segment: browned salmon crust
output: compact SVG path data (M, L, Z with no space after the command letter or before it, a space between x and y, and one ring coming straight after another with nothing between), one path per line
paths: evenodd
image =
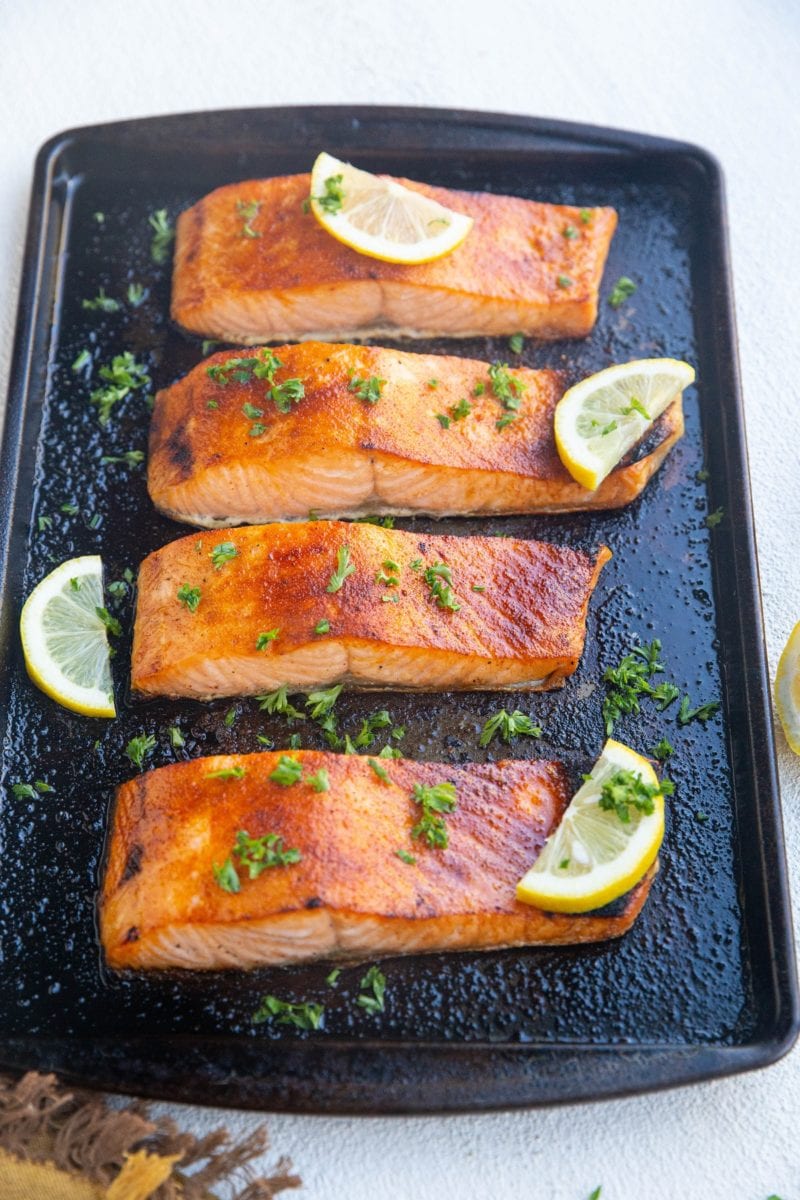
M496 538L419 535L362 524L321 521L246 527L185 537L151 554L140 567L132 656L132 688L142 694L208 698L266 692L285 685L299 692L342 682L353 688L394 688L429 691L510 688L537 690L559 686L575 669L583 649L588 603L600 571L611 554L604 546L594 554L539 542ZM334 573L344 559L352 570L336 589ZM440 589L451 586L457 610L441 606L448 596ZM451 573L426 577L427 570L437 567ZM226 562L214 549L230 547ZM192 608L186 590L198 589ZM277 630L271 641L258 636Z
M553 414L564 388L558 372L517 369L507 373L522 389L515 419L500 429L497 424L506 414L493 389L488 363L461 358L415 354L382 348L309 342L276 349L282 366L275 373L273 385L300 378L305 395L288 413L279 412L270 394L272 385L243 369L244 380L232 378L241 351L217 353L157 396L151 427L147 485L154 505L176 520L207 527L303 518L311 512L336 517L374 513L454 515L572 511L621 507L637 497L684 430L680 397L658 420L639 449L617 466L594 493L574 481L561 462L554 443ZM358 397L352 381L381 380L379 400L371 404ZM245 361L255 363L262 352L244 354Z
M617 219L614 209L549 205L514 197L447 190L405 180L398 181L474 219L473 229L457 249L435 261L413 266L380 262L344 246L324 230L312 214L302 210L310 188L309 174L234 183L218 189L181 214L177 221L172 301L172 318L194 333L244 344L312 338L326 340L371 336L476 336L521 333L542 338L584 337L591 331L597 314L599 284ZM238 204L259 206L249 225L255 236L246 236Z
M569 801L569 780L561 763L512 761L460 766L399 760L382 762L391 779L382 783L363 757L300 750L290 756L302 764L303 780L323 769L329 774L329 791L316 792L304 781L286 787L270 780L281 753L204 758L147 772L118 788L100 906L101 939L108 964L114 969L172 967L198 969L284 965L314 959L591 942L619 936L631 926L646 900L654 870L607 915L548 913L518 902L515 884L535 860ZM239 830L254 838L276 833L285 849L299 849L300 862L266 869L254 880L241 868L239 893L228 893L217 884L213 871L230 857ZM457 806L446 818L448 847L436 849L411 833L421 814L412 796L415 783L427 786L447 781L456 785ZM211 778L212 771L243 769L242 778ZM415 863L402 862L397 850L413 855Z

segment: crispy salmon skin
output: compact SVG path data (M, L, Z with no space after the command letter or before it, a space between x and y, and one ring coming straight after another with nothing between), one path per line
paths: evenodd
M144 559L139 572L132 656L132 688L140 694L207 698L267 692L285 685L298 692L342 682L353 688L395 688L427 691L514 688L529 690L557 687L576 667L583 649L588 603L600 571L611 554L604 546L594 554L539 542L497 538L418 535L364 524L318 521L241 528L195 534L171 543Z
M367 513L429 514L433 516L554 512L621 507L637 497L683 432L681 399L677 398L656 423L641 446L618 465L594 493L577 483L563 466L555 446L552 415L564 389L559 373L549 370L509 369L504 365L446 356L423 355L375 347L306 342L270 350L218 352L157 396L151 426L147 484L154 504L173 519L205 527L303 518L310 514L352 517ZM299 400L285 397L289 380L303 385Z
M476 336L520 333L548 339L586 337L596 320L600 281L617 218L614 209L550 205L513 197L449 190L400 179L400 183L474 219L473 229L457 249L437 260L419 265L387 264L354 251L328 234L305 207L311 176L295 175L232 184L217 189L180 215L177 222L171 311L174 320L196 334L244 344L312 338L326 340L382 335L395 337ZM256 214L247 223L242 216L243 207Z
M534 861L569 800L569 780L561 763L512 761L458 766L402 760L380 760L389 778L381 780L364 757L301 750L288 756L298 765L300 780L284 786L271 778L283 757L280 752L205 758L152 770L121 786L117 794L100 905L101 940L108 964L114 969L178 967L197 970L297 963L312 959L589 942L619 936L631 926L646 899L653 871L609 912L570 915L544 912L516 901L515 884ZM455 785L455 808L444 816L447 846L431 846L423 833L413 834L423 811L413 795L415 785L430 787L444 782ZM294 860L259 870L255 879L234 850L240 832L255 840L274 835L273 850ZM323 771L328 790L315 791L309 782Z

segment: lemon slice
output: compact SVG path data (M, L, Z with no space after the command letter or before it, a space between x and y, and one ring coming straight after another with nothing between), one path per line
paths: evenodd
M64 707L87 716L112 718L116 716L106 627L96 611L103 606L102 563L100 556L84 556L69 560L55 569L38 584L22 607L20 629L25 662L30 678L44 692Z
M473 224L472 219L395 182L358 169L323 152L317 158L312 169L310 204L313 214L328 233L361 254L388 262L418 264L438 259L456 248L468 234Z
M555 442L561 461L576 481L589 490L596 490L605 478L677 396L695 380L695 370L688 364L673 358L639 360L613 366L588 377L569 389L557 404L554 417Z
M623 821L614 808L600 808L601 788L621 772L629 773L650 788L659 788L659 782L650 762L626 745L609 738L586 781L572 799L557 829L547 840L534 865L517 885L517 899L549 911L579 913L599 908L627 892L645 875L657 856L664 835L664 800L660 791L652 796L652 812L648 814L631 805L627 807L629 821Z
M776 707L788 744L794 753L800 755L800 621L795 626L784 648L779 661L775 684L775 699Z

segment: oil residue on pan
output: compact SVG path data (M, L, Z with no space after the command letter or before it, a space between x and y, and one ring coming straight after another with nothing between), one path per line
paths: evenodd
M118 640L115 668L122 704L115 723L83 720L58 709L28 683L17 646L12 650L5 740L8 781L43 779L55 790L34 800L7 795L3 812L3 894L0 922L5 963L0 1002L6 1034L203 1035L287 1036L286 1030L250 1024L264 992L326 1003L325 1025L313 1037L405 1041L531 1043L736 1044L748 1038L753 1025L748 958L741 943L735 871L732 791L722 718L680 728L674 706L661 716L652 705L620 723L617 734L645 753L665 734L677 748L668 770L676 784L660 873L640 921L620 943L575 949L439 955L386 962L386 1011L372 1016L355 1004L364 967L345 968L335 991L325 985L326 965L238 974L112 977L102 969L93 920L108 806L115 786L133 773L123 749L134 735L149 733L157 740L147 767L207 753L259 750L258 733L285 747L294 732L308 748L325 746L317 727L266 716L252 700L205 705L167 702L136 704L124 696L133 600L131 588L114 606L126 634ZM702 442L697 395L686 396L687 433L640 501L621 513L552 518L441 522L436 529L461 534L490 531L593 547L605 540L614 552L590 607L586 654L564 691L541 695L343 695L337 707L343 729L356 732L364 715L384 706L406 731L400 746L405 756L458 762L514 756L562 757L578 778L603 744L601 673L639 639L661 638L669 676L697 700L721 696L719 656L711 574ZM105 430L87 397L94 383L70 366L85 346L98 366L126 349L148 365L155 387L167 385L201 358L201 345L169 325L169 271L150 262L148 213L166 206L173 215L198 197L198 187L151 175L126 181L97 171L72 192L67 244L36 469L26 591L56 562L78 553L102 553L108 580L121 580L150 550L187 531L157 515L146 495L144 468L101 463L102 457L146 448L148 408L141 392L117 404ZM532 185L528 174L507 163L456 171L431 159L407 164L407 173L452 186L468 186L568 202L613 204L620 213L595 333L583 343L527 344L515 359L504 339L459 342L458 354L560 368L573 380L619 360L664 354L697 362L690 277L691 205L683 188L658 182ZM543 739L478 749L478 733L485 718L499 707L519 707L543 726ZM624 273L639 282L638 292L617 311L607 304L611 284ZM102 287L122 305L108 315L81 308ZM403 348L452 353L452 342L428 341ZM147 289L139 308L126 299L131 282ZM398 527L424 532L429 521L398 521ZM179 727L186 745L172 748L170 726ZM53 523L37 531L42 515Z

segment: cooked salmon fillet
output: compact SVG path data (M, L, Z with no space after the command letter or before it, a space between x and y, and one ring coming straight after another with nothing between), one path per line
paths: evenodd
M150 771L120 786L117 794L100 905L101 940L108 964L114 969L174 967L196 969L282 965L323 958L371 958L377 955L591 942L621 935L632 925L647 896L653 871L612 909L580 915L546 913L516 900L515 884L532 864L569 801L569 780L561 763L512 761L458 766L402 760L380 760L390 780L382 782L364 757L299 750L288 755L302 767L302 780L284 787L270 778L282 758L281 752L203 758ZM414 785L432 786L446 781L455 785L456 808L444 817L448 846L440 849L411 834L422 813L413 796ZM254 878L233 850L240 831L255 839L277 834L276 848L299 861L268 867ZM214 873L229 861L239 877L239 892L224 891ZM327 771L329 790L316 792L305 780ZM416 858L413 864L400 859L398 849Z
M539 542L507 539L419 535L362 524L316 521L240 528L187 536L151 554L140 566L132 656L132 687L137 693L203 698L263 693L285 685L296 692L343 682L351 687L420 690L541 689L559 686L575 669L583 649L588 602L602 566L611 556L606 547L593 554Z
M459 247L438 260L418 265L387 264L350 249L331 236L304 207L310 188L309 174L239 182L219 188L180 215L177 222L171 311L174 320L195 333L244 344L312 338L325 340L382 335L398 337L467 336L521 333L547 339L584 337L596 320L600 281L617 218L614 209L550 205L512 197L449 190L401 179L400 183L474 219L473 228ZM258 206L247 237L240 206Z
M564 390L559 373L549 370L513 369L462 358L416 354L381 348L308 342L269 351L217 353L156 397L150 436L148 486L154 505L176 520L207 527L305 518L310 514L352 517L367 513L454 515L572 511L621 507L637 497L684 430L679 396L634 451L592 493L572 479L558 456L553 435L553 411ZM303 398L276 407L271 391L299 378L303 386ZM509 414L498 397L505 387L520 406ZM255 375L278 357L271 382ZM370 380L381 381L372 388L373 403L358 396Z

